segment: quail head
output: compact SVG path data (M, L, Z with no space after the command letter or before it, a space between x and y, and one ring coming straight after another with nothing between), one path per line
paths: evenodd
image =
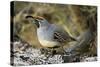
M31 20L32 23L36 24L37 28L37 33L38 39L40 43L43 47L57 47L62 46L67 43L71 41L76 41L76 39L70 36L64 29L64 28L61 27L56 25L57 24L51 24L44 18L39 16L35 17L31 16L26 16L26 18Z

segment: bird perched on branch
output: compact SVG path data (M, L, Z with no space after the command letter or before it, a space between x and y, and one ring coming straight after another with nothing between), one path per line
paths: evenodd
M62 46L67 43L71 41L76 41L76 39L70 36L64 29L64 28L61 27L54 24L50 24L45 18L38 16L35 17L31 16L26 16L26 18L34 24L36 24L37 28L37 33L38 39L40 43L42 46L47 48L52 47L50 48L54 47L58 47Z

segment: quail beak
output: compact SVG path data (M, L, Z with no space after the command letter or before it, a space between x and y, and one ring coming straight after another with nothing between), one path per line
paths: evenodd
M30 16L26 16L26 19L30 20L28 21L34 24L39 28L39 20L35 18L37 17Z

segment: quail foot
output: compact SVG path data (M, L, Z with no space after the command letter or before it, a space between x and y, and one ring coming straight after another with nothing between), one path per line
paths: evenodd
M45 18L38 16L35 17L31 16L26 16L26 18L30 20L32 23L36 24L37 28L37 33L38 39L41 45L45 48L52 48L59 47L63 47L63 45L64 45L71 41L75 41L77 40L69 35L65 30L63 30L65 29L60 26L54 24L50 24Z

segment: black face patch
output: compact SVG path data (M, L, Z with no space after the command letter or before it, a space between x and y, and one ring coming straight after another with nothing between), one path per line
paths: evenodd
M39 28L40 27L39 23L40 21L36 19L35 22L36 26Z

